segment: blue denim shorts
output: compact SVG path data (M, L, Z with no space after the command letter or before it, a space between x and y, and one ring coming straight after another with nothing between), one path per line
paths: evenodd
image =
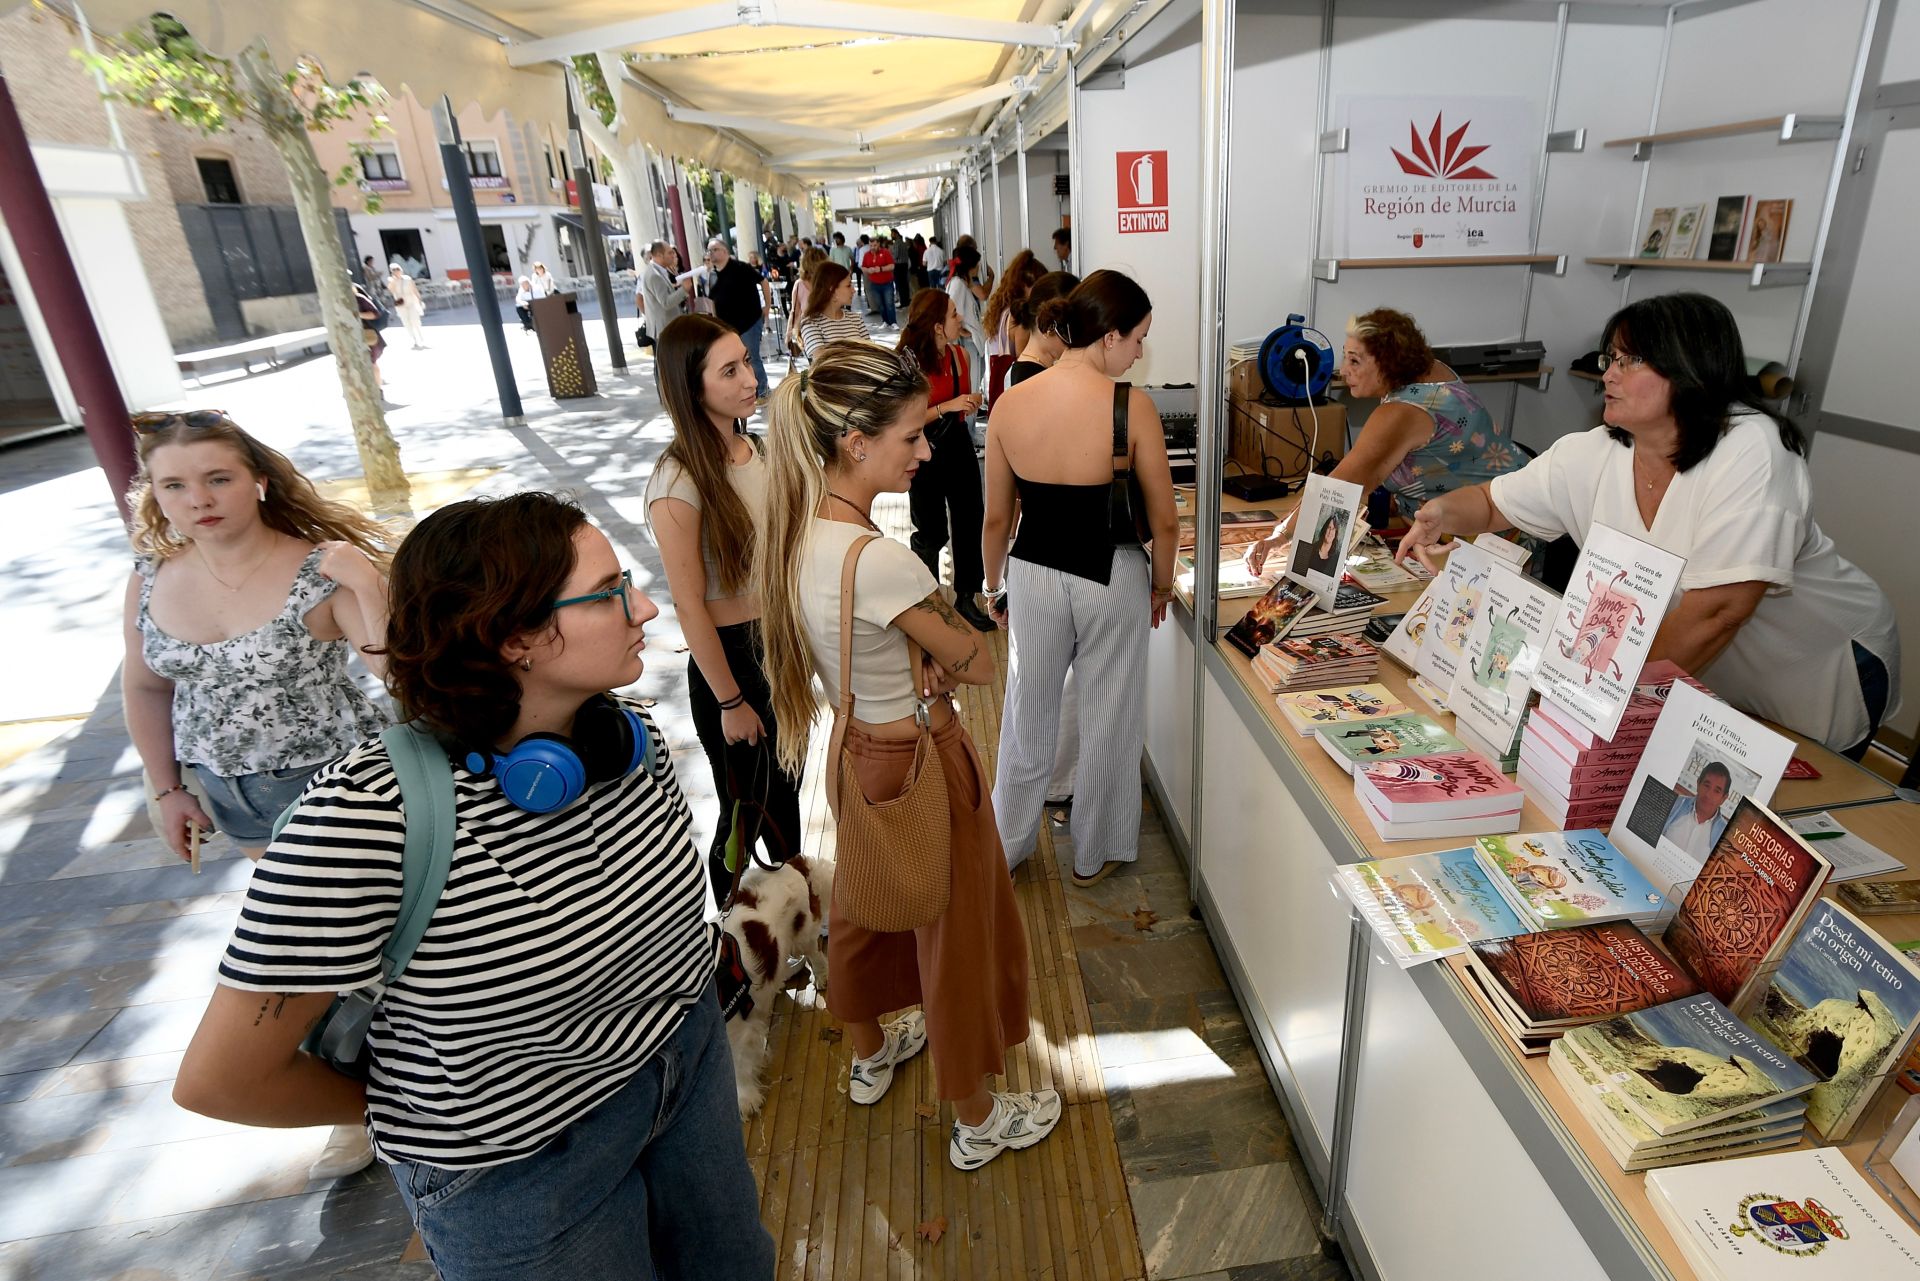
M316 763L233 777L221 776L198 764L188 766L206 797L208 810L217 830L242 846L264 846L270 841L273 824L283 810L301 795L308 781L328 762Z

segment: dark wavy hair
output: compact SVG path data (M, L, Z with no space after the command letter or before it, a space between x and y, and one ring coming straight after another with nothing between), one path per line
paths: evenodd
M568 499L537 490L502 498L459 501L425 517L403 541L391 565L386 684L405 720L422 722L431 731L464 747L491 747L503 738L518 718L522 690L515 669L499 652L510 638L553 624L554 607L576 565L574 538L587 519L583 510Z
M1806 455L1805 438L1791 419L1770 409L1750 386L1742 341L1734 316L1724 304L1704 294L1685 292L1647 297L1629 304L1610 317L1601 335L1601 349L1639 357L1671 384L1671 413L1679 429L1679 442L1671 459L1677 470L1684 473L1713 453L1731 412L1741 407L1765 415L1776 424L1782 444L1791 454ZM1609 425L1609 436L1630 448L1633 439L1626 431Z
M1391 308L1377 308L1351 318L1346 333L1357 339L1379 367L1391 390L1396 390L1419 380L1433 364L1435 357L1425 336L1411 316Z
M1099 269L1086 276L1066 298L1047 303L1037 311L1036 323L1041 329L1053 332L1069 349L1086 348L1101 340L1107 332L1130 333L1152 313L1152 304L1143 287L1123 273L1109 269Z

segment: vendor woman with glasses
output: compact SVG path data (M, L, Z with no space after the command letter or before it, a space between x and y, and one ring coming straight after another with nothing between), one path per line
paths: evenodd
M1892 604L1874 580L1842 556L1813 519L1805 440L1792 422L1768 409L1749 388L1740 334L1728 308L1703 294L1679 293L1636 301L1610 318L1601 337L1605 419L1599 428L1563 437L1526 468L1426 501L1398 551L1424 560L1440 539L1514 527L1548 540L1564 534L1582 542L1594 524L1606 525L1686 558L1679 596L1661 623L1649 657L1671 659L1729 702L1860 760L1882 720L1899 706L1900 645Z
M286 457L258 441L218 411L142 414L133 420L141 469L128 495L138 560L125 592L125 719L157 802L161 835L183 861L202 833L222 831L252 860L260 859L275 819L320 768L383 728L388 720L356 686L346 663L349 646L376 675L383 673L387 588L374 559L381 557L381 529L346 505L324 499ZM363 1168L373 1156L359 1126L341 1126L312 1172L315 1178L337 1177Z

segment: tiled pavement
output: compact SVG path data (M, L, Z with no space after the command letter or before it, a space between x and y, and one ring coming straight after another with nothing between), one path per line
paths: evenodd
M118 605L127 556L84 443L71 436L0 453L0 667L16 677L0 689L0 1278L85 1281L247 1277L427 1280L430 1266L404 1256L411 1231L389 1180L377 1168L327 1187L304 1177L326 1131L254 1131L194 1117L171 1104L169 1086L212 983L212 966L231 927L250 866L216 841L197 879L171 860L144 823L138 765L121 724L117 695ZM1137 866L1088 890L1066 889L1125 1170L1150 1277L1343 1280L1347 1273L1319 1257L1318 1208L1202 928L1189 917L1183 870L1150 812ZM530 425L503 430L480 394L489 386L474 328L431 326L432 352L390 371L401 407L392 415L411 472L481 468L475 493L534 486L573 489L647 582L660 582L657 557L639 528L643 475L665 440L644 361L631 379L603 378L604 396L555 408L523 369ZM225 407L320 478L354 470L326 365L317 363L196 393L194 404ZM691 742L669 609L639 692L657 698L668 735ZM698 814L708 810L698 767L681 769Z

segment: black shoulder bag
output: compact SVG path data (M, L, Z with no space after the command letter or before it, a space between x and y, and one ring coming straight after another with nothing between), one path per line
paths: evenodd
M1121 547L1148 546L1153 541L1145 500L1138 481L1131 468L1129 444L1129 403L1131 383L1117 382L1114 389L1113 412L1113 474L1108 493L1108 534L1113 545Z

